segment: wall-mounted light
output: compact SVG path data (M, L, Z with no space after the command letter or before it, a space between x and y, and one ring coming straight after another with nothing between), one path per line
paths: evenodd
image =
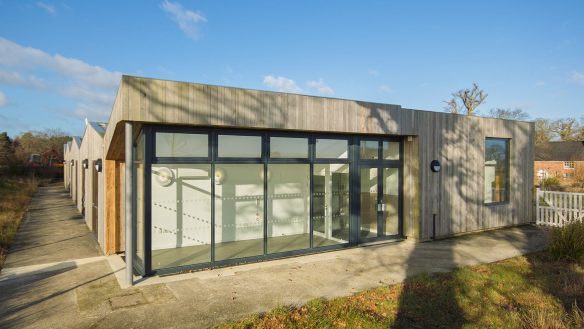
M97 159L95 163L95 168L97 172L102 172L102 159L100 158L101 159Z
M88 167L88 159L84 159L82 163L84 169L87 169Z
M70 162L71 166L74 166L74 160L71 160Z
M430 165L432 171L435 172L439 172L441 169L441 163L437 160L433 160Z

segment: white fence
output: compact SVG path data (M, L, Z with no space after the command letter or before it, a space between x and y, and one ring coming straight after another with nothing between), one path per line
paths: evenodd
M556 191L543 191L537 188L536 197L536 223L540 225L561 226L577 221L584 221L584 193L554 192Z

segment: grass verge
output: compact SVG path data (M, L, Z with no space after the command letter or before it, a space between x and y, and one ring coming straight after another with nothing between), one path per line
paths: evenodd
M10 178L0 176L0 270L2 269L6 256L8 250L31 199L32 195L37 187L37 180L33 177L16 177Z
M451 273L418 276L407 280L401 284L386 286L331 300L317 299L297 307L281 307L266 313L254 315L237 322L223 324L218 328L305 328L309 327L328 328L514 328L584 328L584 267L580 264L555 259L544 251L495 263L463 268Z

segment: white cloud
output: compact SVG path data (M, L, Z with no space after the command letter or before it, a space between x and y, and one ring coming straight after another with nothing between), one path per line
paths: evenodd
M5 94L1 91L0 92L0 108L7 106L9 102L8 103L8 99Z
M37 2L36 5L40 8L44 10L48 14L52 16L56 16L57 12L54 6L41 2Z
M323 79L320 79L316 81L308 81L306 84L308 88L312 89L317 92L324 95L330 95L334 94L334 91L330 86L326 85Z
M0 70L0 83L8 85L13 85L20 86L29 87L37 89L45 89L45 83L42 79L37 77L33 75L29 75L28 77L23 77L20 73L16 72L12 72Z
M381 85L379 88L380 91L384 93L392 93L393 91L393 90L390 86L386 85Z
M301 88L292 80L284 77L278 76L269 75L265 76L264 75L263 84L280 92L299 93L303 92L302 88Z
M368 72L369 75L374 76L378 76L379 74L379 72L377 70L373 69L369 69Z
M545 82L543 81L538 81L534 84L536 88L537 87L541 87L545 86Z
M6 39L0 37L0 83L58 94L68 99L88 103L86 107L90 107L101 113L109 113L111 108L120 79L122 73L107 70L98 66L91 65L79 59L65 57L58 54L52 55L38 49L23 46Z
M206 17L201 14L200 12L188 10L184 8L178 3L171 2L166 0L161 4L161 8L170 15L172 19L176 22L181 30L189 37L194 40L197 40L200 36L198 24L203 23L207 21Z
M584 73L576 72L578 71L573 71L571 74L571 80L579 84L580 84L584 85Z

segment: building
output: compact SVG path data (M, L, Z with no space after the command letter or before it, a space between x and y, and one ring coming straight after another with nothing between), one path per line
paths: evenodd
M526 224L532 222L533 143L534 123L522 122L407 109L394 105L123 76L113 107L105 132L88 122L81 144L75 138L67 147L66 160L70 167L65 182L106 254L124 252L136 275L151 275L278 258L357 246L372 242L409 238L421 241L495 228Z
M567 180L572 180L577 170L584 170L584 141L553 141L536 147L534 167L534 175L535 183L539 184L540 180L549 177L556 177Z

